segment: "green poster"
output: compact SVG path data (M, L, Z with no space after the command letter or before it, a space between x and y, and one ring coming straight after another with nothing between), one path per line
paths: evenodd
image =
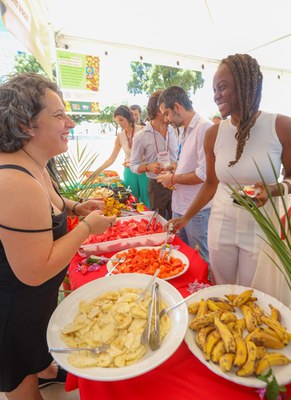
M99 58L95 56L86 55L77 53L74 53L57 49L57 62L59 75L60 87L63 89L70 89L86 91L99 91Z

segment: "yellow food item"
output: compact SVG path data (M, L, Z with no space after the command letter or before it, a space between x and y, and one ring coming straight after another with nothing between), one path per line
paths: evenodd
M147 351L147 346L141 343L141 337L147 322L148 309L151 299L148 292L143 302L135 302L142 289L128 288L118 290L106 292L90 301L80 301L79 306L79 311L74 320L63 328L60 336L67 346L76 348L81 347L96 347L106 344L110 347L103 353L95 354L89 351L81 351L72 353L68 357L68 361L77 368L94 367L106 367L106 368L127 366L139 360ZM166 313L160 321L160 336L162 340L170 330L171 324L170 319ZM160 303L160 310L167 306L162 300Z

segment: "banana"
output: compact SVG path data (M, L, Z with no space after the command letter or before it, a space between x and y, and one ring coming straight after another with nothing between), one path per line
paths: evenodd
M213 325L209 325L209 326L199 329L195 336L195 340L198 347L202 350L204 350L204 345L208 334L215 330L215 326Z
M257 359L259 360L264 357L267 352L266 348L263 346L257 346Z
M242 337L243 336L243 332L246 326L245 319L243 318L241 318L236 321L234 329L237 334Z
M291 362L291 361L288 357L283 354L279 353L268 353L260 360L259 360L256 366L255 371L255 375L259 375L263 374L266 370L269 370L271 366L280 365L285 365Z
M247 340L253 342L258 346L263 346L267 348L275 349L279 349L284 348L284 344L280 339L273 336L261 330L260 330L256 332L252 332L251 336L251 340Z
M208 325L213 324L215 315L217 315L214 313L209 313L199 318L196 318L192 320L189 326L190 329L194 330L198 330Z
M233 305L233 301L240 295L234 294L226 294L225 296ZM252 296L247 300L253 302L257 301L257 298Z
M248 332L250 332L254 331L258 324L258 322L256 316L253 312L250 307L246 305L243 305L240 307L243 314Z
M277 338L278 339L280 339L277 333L272 329L268 327L264 327L263 329L262 327L262 331L267 333Z
M201 301L192 303L188 306L188 310L190 314L197 314L198 310L200 306L200 302Z
M261 321L275 331L283 343L286 345L288 344L288 334L286 330L278 321L266 316L262 316L261 319Z
M236 344L236 351L234 360L233 364L237 367L240 367L246 363L248 353L247 352L247 348L246 343L242 337L236 334L234 336Z
M228 353L235 353L236 347L235 340L231 332L227 326L227 325L220 321L220 320L216 315L214 318L214 324L218 330L224 343L226 349Z
M219 363L219 360L222 355L226 353L226 351L225 346L223 340L220 340L214 347L211 353L211 361L216 364Z
M256 345L252 341L248 341L247 343L246 341L247 351L247 360L245 363L236 373L239 376L249 376L253 374L255 370L256 361L257 357L257 352Z
M246 303L252 296L253 292L253 289L248 289L237 296L233 301L233 305L237 307L239 307Z
M221 339L220 333L216 330L212 332L207 336L204 347L204 354L206 361L210 361L211 357L211 354L214 347Z
M269 306L271 310L271 318L279 322L281 321L281 315L279 310L271 304L269 304Z
M261 330L258 326L256 329L248 334L247 335L244 339L246 340L244 341L251 341L253 336L259 332L261 332Z
M221 310L219 306L212 300L211 299L207 299L207 305L209 309L210 310L214 312L220 311Z
M231 370L235 356L235 354L231 353L224 353L219 359L219 365L220 369L224 372L228 372Z
M213 302L223 311L230 311L234 312L235 310L234 306L227 300L222 298L216 297L210 297L209 300Z
M258 323L261 324L261 317L266 314L265 313L264 309L255 302L249 301L245 304L250 307L253 312L256 316Z
M206 301L203 299L201 299L200 302L199 308L197 313L196 318L199 318L208 313L209 310L208 309Z
M238 321L237 320L237 319L236 315L232 312L228 311L224 311L226 312L223 312L220 318L221 321L227 324L227 323L232 322Z
M232 334L236 333L235 332L235 330L236 322L230 322L226 323L226 324Z

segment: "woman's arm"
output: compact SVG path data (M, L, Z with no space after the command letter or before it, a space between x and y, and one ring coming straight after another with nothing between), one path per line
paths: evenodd
M98 168L93 172L94 176L98 175L100 173L105 169L112 165L114 163L118 156L121 149L121 147L119 137L120 134L118 134L115 140L115 142L113 150L111 154L107 160ZM88 179L90 180L90 176Z
M87 223L82 222L66 235L53 242L53 230L42 232L18 232L0 228L0 239L4 247L8 261L17 278L24 283L33 286L40 285L54 276L66 267L90 233L99 234L107 229L115 221L116 217L104 217L97 211L93 211L86 218ZM0 196L1 224L11 228L31 230L48 229L52 227L51 206L48 195L39 182L28 176L24 176L19 179L19 175L1 174L0 186L6 188Z

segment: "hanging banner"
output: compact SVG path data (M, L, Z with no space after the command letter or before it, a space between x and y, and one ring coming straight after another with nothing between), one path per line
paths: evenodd
M99 112L99 107L98 103L99 95L99 57L91 55L75 53L61 49L56 49L57 63L57 75L59 87L62 91L66 106L66 111L69 113L79 113L77 114L87 113L94 114Z
M66 112L69 114L95 114L99 112L99 103L97 102L90 102L72 101L64 100Z
M50 78L52 78L52 45L50 28L48 21L47 11L44 2L36 0L0 0L0 14L5 28L13 34L37 60L43 68Z

